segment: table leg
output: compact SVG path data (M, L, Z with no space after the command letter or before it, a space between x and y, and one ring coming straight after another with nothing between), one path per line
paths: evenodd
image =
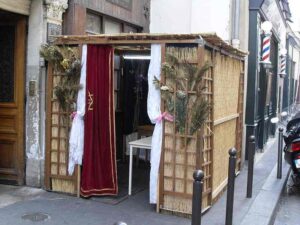
M136 151L136 167L140 166L139 165L140 149L141 148L137 148Z
M130 146L130 152L129 167L129 177L128 192L129 197L132 193L131 194L132 190L132 169L133 153L133 148L134 147Z

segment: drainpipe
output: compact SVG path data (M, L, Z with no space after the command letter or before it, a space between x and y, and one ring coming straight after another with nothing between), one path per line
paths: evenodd
M232 43L233 47L238 48L240 47L239 32L240 13L240 0L234 0L234 7L233 13L234 11L233 20L232 38Z

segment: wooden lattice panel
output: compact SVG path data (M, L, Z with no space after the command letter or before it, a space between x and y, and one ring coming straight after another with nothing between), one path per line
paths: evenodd
M205 82L206 91L205 93L206 99L209 103L211 107L211 111L207 119L203 128L204 132L203 137L203 142L204 140L202 152L203 156L202 166L201 168L204 172L205 176L204 185L204 192L209 193L207 197L207 207L211 205L212 201L213 169L213 160L214 138L214 129L213 125L214 117L214 88L213 81L214 83L214 72L213 67L207 71L204 78ZM198 56L200 65L203 64L203 60L201 58L202 54L204 57L204 61L211 61L214 65L214 51L202 49L202 53Z
M63 112L56 97L54 93L54 88L59 82L63 75L55 73L51 65L50 65L48 69L47 112L47 123L46 146L46 176L45 180L46 188L49 190L74 194L77 192L77 170L71 177L68 173L68 150L69 134L71 123L70 116L72 112Z
M191 125L188 120L186 121L184 134L177 132L176 133L175 122L164 121L164 131L161 169L160 190L160 209L187 214L191 214L193 183L193 172L197 169L202 169L205 173L203 189L203 198L202 205L203 209L209 206L211 201L211 167L212 159L211 155L212 147L212 134L211 130L212 122L212 114L210 114L202 130L197 132L193 135L189 135L187 132ZM170 54L177 57L181 61L200 66L204 65L205 60L211 61L210 55L205 57L205 52L204 48L195 45L192 47L166 47L166 54ZM205 95L206 99L212 104L212 69L205 73L205 84L206 88ZM190 90L185 90L185 92L191 99L196 93ZM167 86L171 82L162 78L166 82ZM175 90L173 94L175 95Z

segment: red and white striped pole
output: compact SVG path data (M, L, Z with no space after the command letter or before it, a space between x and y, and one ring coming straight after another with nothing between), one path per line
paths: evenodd
M266 33L263 39L262 54L262 63L269 64L271 64L270 59L270 47L271 49L270 44L271 35L269 32L267 35Z
M286 75L284 74L286 74L285 70L286 72L286 59L285 55L281 55L281 63L280 74Z
M284 77L286 74L286 54L287 52L285 48L283 48L282 50L281 48L280 55L280 73L279 73L281 77Z
M266 67L271 66L270 56L271 48L271 35L272 23L268 21L264 21L261 26L261 30L262 29L264 34L262 48L262 52L261 63L265 65Z

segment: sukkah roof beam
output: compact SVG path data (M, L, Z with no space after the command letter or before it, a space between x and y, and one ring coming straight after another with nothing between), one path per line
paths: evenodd
M162 44L199 44L203 43L208 45L217 47L219 49L227 52L231 54L243 57L248 54L247 53L233 47L224 41L214 33L194 34L158 34L136 33L123 34L103 35L82 35L60 36L56 36L54 44L63 45L86 44L98 44L121 45L139 45Z
M151 40L153 39L148 40L144 39L140 40L137 39L127 40L108 39L104 38L98 38L95 36L64 36L62 37L57 37L56 41L54 43L59 45L63 44L67 44L71 45L76 44L101 44L122 45L130 45L143 44L143 45L171 43L197 43L197 40L193 39L182 39L178 40L178 39L157 40Z

